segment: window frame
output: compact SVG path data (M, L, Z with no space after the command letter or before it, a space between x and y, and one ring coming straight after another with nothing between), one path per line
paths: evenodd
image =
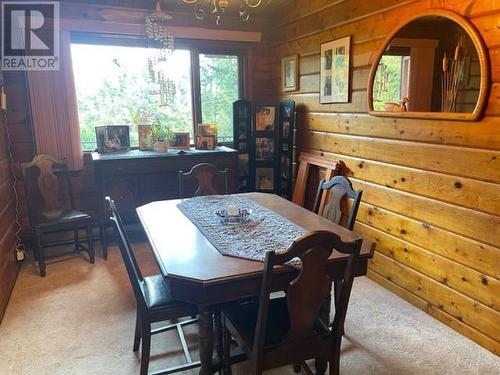
M239 84L238 93L238 99L244 98L246 90L246 64L248 43L219 41L211 41L187 39L176 39L175 44L176 48L190 51L191 61L191 72L190 81L191 91L192 123L191 132L193 140L195 138L197 124L203 123L201 101L200 60L200 54L227 56L235 56L238 60L238 80ZM129 35L106 34L79 32L71 33L71 44L86 44L131 47L148 47L148 40L144 37ZM232 146L233 142L219 142L219 145ZM93 150L84 150L84 152L93 152ZM138 147L131 147L132 150Z

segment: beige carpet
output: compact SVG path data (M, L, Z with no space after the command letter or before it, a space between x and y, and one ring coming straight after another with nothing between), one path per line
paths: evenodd
M0 374L45 375L68 374L138 374L139 360L132 348L135 313L135 303L122 262L117 249L112 248L108 262L98 258L95 265L89 265L84 254L47 265L47 278L39 278L34 262L27 259L24 263L0 329ZM500 374L500 359L492 354L366 278L358 278L355 282L346 324L347 335L344 340L341 362L341 374ZM183 357L174 331L154 337L150 371L181 362ZM147 273L156 273L156 267L147 246L136 246L141 265ZM193 357L197 358L197 345L196 326L187 331ZM269 371L269 374L294 374L290 367ZM247 374L249 368L242 364L232 373ZM197 374L196 370L185 374Z

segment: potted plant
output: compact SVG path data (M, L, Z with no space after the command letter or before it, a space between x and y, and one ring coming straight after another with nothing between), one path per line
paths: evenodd
M170 127L165 124L165 120L163 116L157 116L153 122L150 129L149 137L150 141L153 146L154 150L158 152L167 152L169 144L174 138L174 134Z

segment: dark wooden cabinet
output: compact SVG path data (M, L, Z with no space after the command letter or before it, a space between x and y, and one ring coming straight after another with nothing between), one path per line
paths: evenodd
M92 153L92 159L94 163L96 184L98 195L98 213L99 223L102 231L107 222L104 212L104 197L108 195L114 200L125 222L137 222L136 208L140 206L153 201L179 198L178 177L178 170L188 171L196 164L205 162L213 164L221 170L227 168L229 172L229 192L236 192L238 161L238 151L225 147L217 147L217 150L197 150L193 149L180 151L171 149L168 153L161 154L155 152L134 150L123 152L106 154Z

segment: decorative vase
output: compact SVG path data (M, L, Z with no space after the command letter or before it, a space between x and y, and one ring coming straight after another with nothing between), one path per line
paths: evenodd
M168 152L168 148L169 142L165 141L156 141L154 144L154 150L157 152L164 153Z

